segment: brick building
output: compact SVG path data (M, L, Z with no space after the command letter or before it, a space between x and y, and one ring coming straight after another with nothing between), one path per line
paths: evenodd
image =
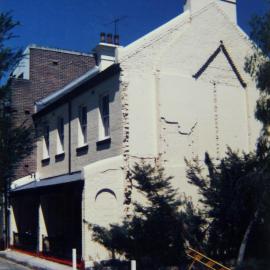
M11 75L12 101L12 105L14 112L15 125L19 125L26 120L28 124L33 124L32 119L32 115L34 111L34 103L53 92L58 90L71 81L80 76L93 67L96 63L94 56L89 54L57 49L48 48L32 45L27 47L24 53L24 57L18 65ZM21 163L17 169L14 179L18 179L20 178L36 172L36 152L34 149L34 153L21 162Z

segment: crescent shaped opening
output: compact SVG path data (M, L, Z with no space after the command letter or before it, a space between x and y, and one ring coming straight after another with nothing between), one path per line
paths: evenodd
M117 201L117 197L113 190L106 188L99 190L95 197L95 202L97 198L101 193L105 193L103 192L109 193L114 196Z

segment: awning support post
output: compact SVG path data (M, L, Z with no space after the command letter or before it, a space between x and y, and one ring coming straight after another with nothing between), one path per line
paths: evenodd
M131 263L131 270L136 270L136 260L132 260Z
M77 269L77 256L76 249L72 249L72 269L75 270Z

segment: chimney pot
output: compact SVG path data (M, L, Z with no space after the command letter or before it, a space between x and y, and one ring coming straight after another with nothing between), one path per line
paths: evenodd
M115 45L119 45L120 43L119 35L117 34L115 35L114 36L114 43Z
M102 32L100 34L100 41L101 43L105 43L105 34L106 33Z
M112 41L112 34L107 34L107 43L110 43L111 45Z

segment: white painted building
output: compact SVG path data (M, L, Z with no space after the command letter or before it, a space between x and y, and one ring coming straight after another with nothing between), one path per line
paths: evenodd
M254 82L244 71L245 57L252 53L252 45L250 40L237 24L236 5L235 0L187 0L182 14L126 47L103 43L97 46L98 66L60 90L37 103L35 119L42 132L38 144L37 174L39 178L23 186L21 180L14 184L13 194L16 202L16 193L26 198L29 190L33 190L36 195L40 190L37 218L40 229L38 233L40 253L47 247L41 242L46 238L48 243L56 235L56 228L49 230L47 208L42 202L48 194L42 191L43 187L52 190L73 183L81 183L81 203L77 209L81 213L79 222L81 226L79 242L81 258L87 263L97 260L108 259L109 255L104 249L92 241L89 224L107 225L120 220L127 213L132 198L129 170L134 163L143 159L152 162L157 162L165 168L168 175L174 176L174 184L182 192L196 200L197 196L196 190L188 184L185 174L186 169L184 158L190 159L197 157L202 160L206 151L218 159L224 155L228 145L234 150L252 151L255 147L261 125L253 118L258 93ZM11 232L18 232L16 225L16 214L13 210ZM59 228L68 223L63 222ZM63 205L67 197L62 200Z

